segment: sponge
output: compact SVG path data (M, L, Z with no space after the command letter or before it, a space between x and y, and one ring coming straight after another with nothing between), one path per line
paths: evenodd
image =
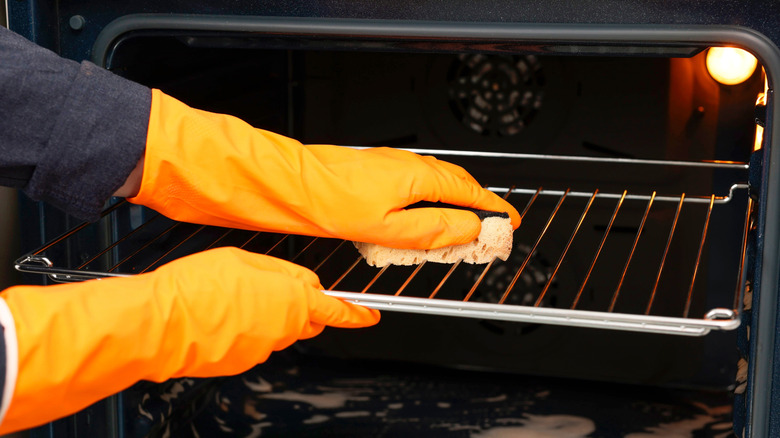
M371 243L357 242L352 242L369 265L383 267L390 264L395 265L415 265L424 261L440 263L454 263L462 259L463 262L473 264L482 264L490 262L496 257L502 260L506 260L511 252L513 241L513 228L507 213L491 212L480 210L471 210L481 219L482 225L479 236L473 242L428 250L391 248Z

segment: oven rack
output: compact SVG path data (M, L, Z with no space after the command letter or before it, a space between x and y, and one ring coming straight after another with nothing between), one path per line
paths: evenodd
M703 336L714 330L732 330L738 327L745 276L745 255L753 201L747 195L748 184L733 184L726 195L695 196L643 193L559 190L506 187L487 187L517 206L523 217L523 229L529 217L544 218L544 224L532 238L524 238L525 248L516 262L495 260L485 265L423 263L414 267L389 266L380 269L368 266L349 242L332 239L228 229L176 222L149 210L120 201L105 210L99 222L81 224L17 260L15 266L18 271L47 275L54 282L69 282L132 275L150 271L164 263L187 254L220 246L234 246L287 259L305 266L319 274L328 294L378 310L519 322L694 336ZM745 213L736 278L718 280L719 287L730 282L733 292L729 298L694 316L692 302L713 212L720 208L744 208ZM653 288L640 300L643 308L620 312L618 303L628 301L636 302L635 293L626 289L627 275L635 267L634 256L646 242L642 238L652 209L663 203L672 204L675 213L652 276L643 280ZM550 295L569 251L597 203L608 203L609 219L584 275L570 292L567 303L550 303L545 295ZM519 304L512 294L525 279L527 271L565 202L578 198L584 202L579 218L569 230L566 244L541 277L539 294ZM696 255L686 268L690 280L685 290L667 291L660 285L674 241L682 237L675 231L692 204L704 208L696 212L698 231L692 240ZM630 202L641 213L631 231L635 236L622 266L599 266L600 255L617 228L616 219ZM588 308L582 304L588 294L587 286L599 269L621 273L602 308ZM502 293L491 297L479 291L499 267L505 272L514 273ZM678 312L659 311L655 304L663 294L681 299ZM425 276L429 284L413 293L402 295L414 289L408 285ZM716 162L707 166L747 169L745 164ZM443 291L454 284L466 296L454 296ZM116 233L122 224L132 230L122 236ZM733 202L738 193L743 193L744 205ZM420 272L436 269L436 273L425 275ZM547 199L548 209L544 211L542 199Z

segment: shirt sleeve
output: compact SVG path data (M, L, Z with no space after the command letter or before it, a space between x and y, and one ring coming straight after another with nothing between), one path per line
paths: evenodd
M124 182L144 152L151 102L151 89L115 75L87 61L80 63L65 59L0 26L0 184L21 189L31 198L47 202L81 219L96 220L106 201Z

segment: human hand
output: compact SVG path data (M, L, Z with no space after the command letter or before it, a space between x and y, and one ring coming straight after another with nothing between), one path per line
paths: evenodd
M509 203L483 188L464 169L453 164L399 150L384 148L361 150L335 146L319 145L304 146L292 139L254 128L234 117L195 110L153 89L152 109L140 192L129 201L148 206L175 220L228 227L330 237L381 244L389 247L426 249L470 242L478 236L481 223L474 213L462 210L438 208L404 209L409 205L422 201L439 202L483 210L508 212L514 228L520 225L520 215Z
M54 286L16 286L0 294L13 316L18 348L18 375L9 410L0 428L0 434L41 424L77 411L140 380L162 381L179 376L202 377L238 374L267 359L271 352L286 348L297 340L316 336L326 327L368 327L379 321L379 312L325 295L316 275L307 269L285 261L232 248L219 248L179 259L146 274Z

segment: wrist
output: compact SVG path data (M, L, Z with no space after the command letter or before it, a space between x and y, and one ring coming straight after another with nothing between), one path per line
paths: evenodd
M135 197L139 192L143 175L144 160L144 156L142 156L135 167L128 176L123 185L118 188L114 193L113 196L124 197L126 198Z

